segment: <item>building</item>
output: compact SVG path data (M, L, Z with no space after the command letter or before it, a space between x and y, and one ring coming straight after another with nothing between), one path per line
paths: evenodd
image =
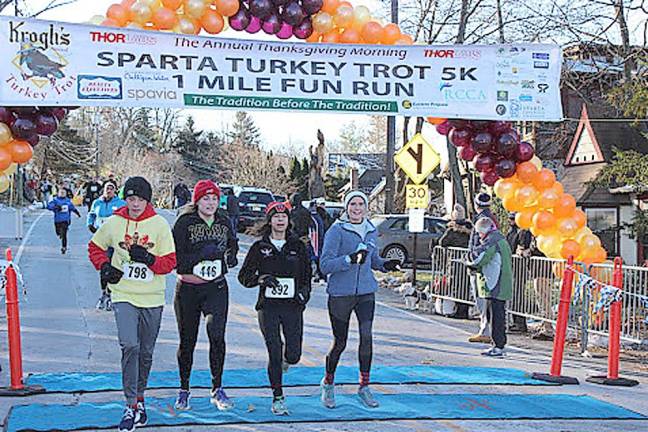
M344 172L354 166L358 167L360 174L366 170L384 170L386 165L385 153L329 153L327 171L330 174L335 174L340 171Z

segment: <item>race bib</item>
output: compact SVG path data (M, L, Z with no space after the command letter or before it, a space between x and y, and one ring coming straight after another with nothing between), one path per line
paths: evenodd
M95 192L97 191L97 187L95 186L91 186L90 190L92 191L90 192Z
M208 281L212 281L218 278L222 275L222 260L215 260L211 261L202 261L193 267L193 274L204 280Z
M124 263L123 268L123 279L127 280L138 281L147 283L152 281L154 276L153 272L149 267L142 263L132 262L133 263Z
M275 287L267 287L265 291L265 298L289 299L293 298L295 293L295 282L293 278L278 278L279 286Z
M68 205L61 205L61 212L68 212L69 210L69 209Z

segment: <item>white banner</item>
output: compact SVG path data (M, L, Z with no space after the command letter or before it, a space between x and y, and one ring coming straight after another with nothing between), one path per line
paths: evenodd
M534 44L473 46L427 46L337 45L214 38L101 27L0 16L0 105L11 106L90 106L134 106L328 112L367 114L391 114L473 119L558 121L562 119L559 84L562 55L559 46Z

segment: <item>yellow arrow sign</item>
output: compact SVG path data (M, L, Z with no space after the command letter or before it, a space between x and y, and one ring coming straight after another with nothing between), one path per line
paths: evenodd
M426 180L429 175L440 163L440 156L428 142L420 134L417 134L395 154L394 160L415 184L419 184Z

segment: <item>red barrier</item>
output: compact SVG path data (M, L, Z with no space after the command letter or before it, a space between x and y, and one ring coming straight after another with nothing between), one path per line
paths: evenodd
M639 385L638 381L619 377L620 340L622 311L622 297L619 300L614 302L610 305L609 320L608 362L608 370L606 376L593 376L586 379L589 382L606 385L629 387ZM622 259L618 256L614 261L614 265L612 285L621 290L623 289L623 280Z
M5 272L6 282L6 306L9 350L10 372L10 387L0 388L0 396L26 396L46 391L41 386L27 386L23 385L22 353L20 329L19 302L16 271L13 266L11 249L7 249L6 254L6 258L9 264Z
M579 384L578 378L563 376L561 375L567 326L571 301L571 296L574 274L573 267L574 259L570 256L567 262L567 266L564 272L562 282L560 299L553 348L550 374L538 373L533 373L531 378L544 381L563 384Z

